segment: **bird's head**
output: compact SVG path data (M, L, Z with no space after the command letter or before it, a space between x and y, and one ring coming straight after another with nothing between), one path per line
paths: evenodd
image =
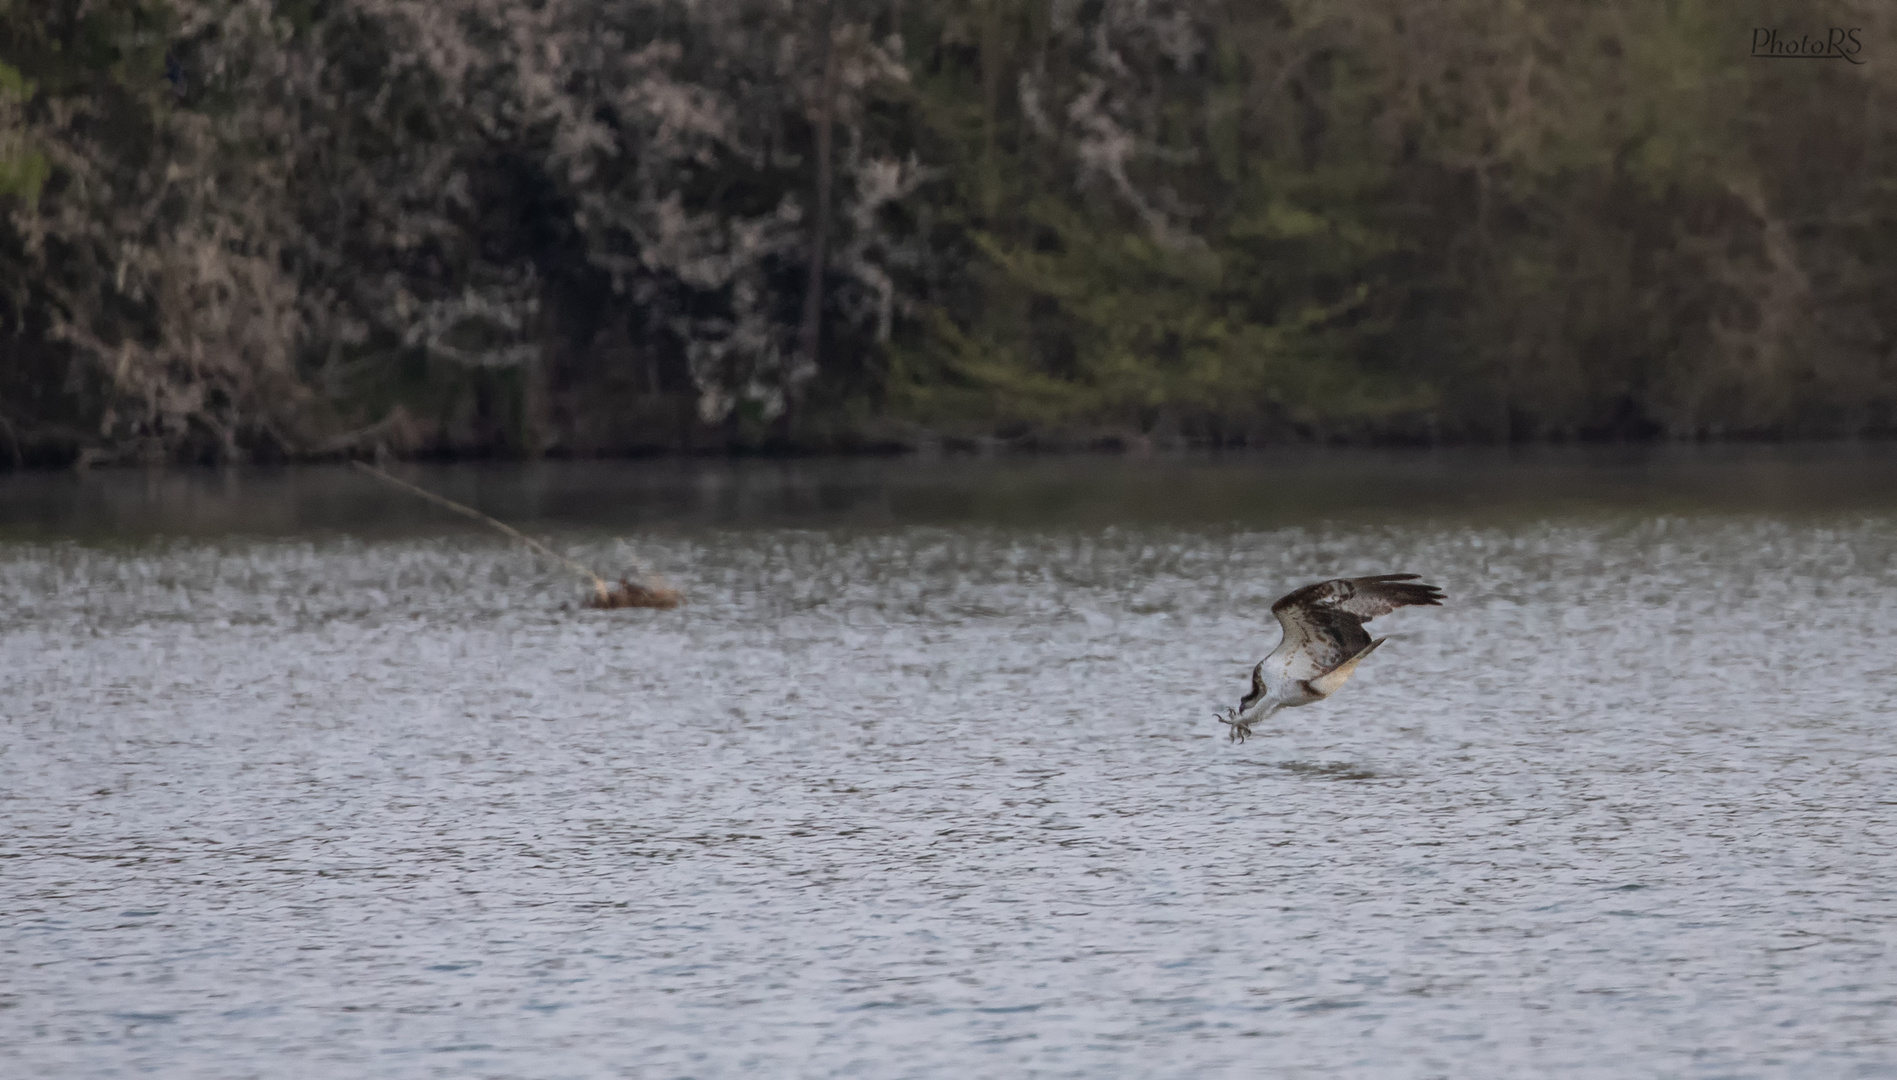
M1251 674L1251 686L1249 692L1242 698L1239 710L1241 714L1248 711L1264 696L1265 686L1262 677L1262 659L1254 668Z

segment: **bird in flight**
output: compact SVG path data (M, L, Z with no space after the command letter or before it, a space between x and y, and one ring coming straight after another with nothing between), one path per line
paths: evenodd
M1347 579L1335 579L1304 586L1279 599L1271 609L1284 629L1281 643L1252 669L1251 688L1237 708L1217 717L1230 728L1230 740L1241 743L1252 734L1252 726L1283 708L1319 702L1338 690L1366 657L1387 639L1372 639L1362 624L1404 606L1440 606L1444 595L1436 585L1414 584L1419 574L1388 574Z

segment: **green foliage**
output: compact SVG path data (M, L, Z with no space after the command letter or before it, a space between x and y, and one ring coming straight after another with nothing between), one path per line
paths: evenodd
M1381 329L1366 277L1390 243L1355 223L1312 211L1256 182L1216 243L1162 242L1133 227L1104 228L1066 202L1044 198L1025 208L1039 241L1032 246L983 232L975 240L998 276L981 337L940 326L942 367L961 383L989 389L981 414L1036 425L1086 424L1112 430L1147 429L1161 410L1197 417L1269 415L1298 422L1381 415L1426 403L1426 392L1373 369L1358 356L1359 343ZM927 387L914 388L918 404L927 399Z
M12 67L0 62L0 198L13 197L22 200L30 206L37 203L40 191L51 169L45 154L28 145L21 119L22 106L34 96L35 86Z
M954 222L968 246L976 301L938 309L922 334L902 351L893 375L896 402L928 423L1140 433L1160 427L1218 437L1232 427L1313 431L1427 408L1433 389L1375 358L1407 286L1393 276L1405 241L1381 205L1390 170L1382 163L1335 150L1305 162L1256 152L1269 121L1246 96L1251 62L1231 38L1221 38L1182 64L1127 63L1150 45L1138 27L1038 24L1010 4L972 4L937 31L943 39L977 44L975 63L945 50L920 86L966 209ZM983 95L994 82L1024 87L1011 108ZM1129 85L1103 94L1102 48L1116 50L1108 68Z

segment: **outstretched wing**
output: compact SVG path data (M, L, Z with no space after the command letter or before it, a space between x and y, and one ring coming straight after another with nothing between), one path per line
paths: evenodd
M1440 606L1444 594L1435 586L1414 583L1420 575L1394 574L1324 581L1295 590L1275 603L1271 609L1284 628L1284 640L1272 655L1279 657L1286 677L1293 680L1315 678L1336 668L1371 645L1371 637L1362 624L1403 606Z
M1323 597L1316 602L1332 604L1366 622L1404 606L1440 606L1444 595L1440 588L1426 584L1412 584L1421 576L1413 574L1390 574L1327 581L1289 594L1281 603L1314 590L1323 590Z

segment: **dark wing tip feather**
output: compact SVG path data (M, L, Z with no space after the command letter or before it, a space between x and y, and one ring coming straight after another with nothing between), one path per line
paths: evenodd
M1422 605L1439 604L1446 594L1437 586L1429 584L1386 584L1378 587L1376 593L1395 599L1400 598L1404 603Z
M1421 575L1401 574L1397 575L1380 575L1352 580L1352 585L1356 587L1369 603L1364 611L1366 618L1405 606L1442 606L1445 595L1439 587L1424 583L1414 583Z

